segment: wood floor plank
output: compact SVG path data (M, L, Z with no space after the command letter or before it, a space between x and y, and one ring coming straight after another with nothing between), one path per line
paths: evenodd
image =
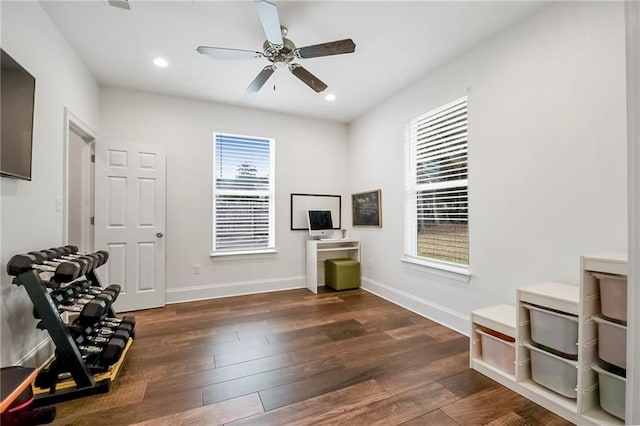
M57 406L57 416L61 418L73 416L81 416L92 417L93 413L105 410L117 409L122 406L133 403L141 402L145 394L147 383L143 381L119 386L117 389L112 389L112 391L105 395L96 395L68 402Z
M189 389L198 388L198 389L215 384L245 377L272 370L283 368L293 364L287 354L280 354L218 368L213 368L177 377L171 376L151 382L144 397L149 398L155 398L158 394L169 393Z
M326 415L316 419L310 424L319 425L354 424L371 425L397 425L446 405L459 398L435 382L426 386L421 386L410 391L381 400L356 409L344 410L334 415Z
M443 412L439 409L437 409L421 416L415 418L402 424L402 426L460 426Z
M499 387L498 383L478 372L474 370L466 370L458 374L446 377L437 382L461 398L465 398L468 396L486 389Z
M102 407L98 409L90 408L90 413L82 413L78 411L74 411L68 415L57 415L54 425L90 426L103 425L125 425L171 414L190 410L202 406L202 389L192 389L187 391L164 395L160 398L132 403L127 401L118 406ZM81 401L88 406L95 404L100 404L99 400L105 396L100 395L93 397L83 398ZM73 402L56 405L59 408ZM108 394L116 394L115 389Z
M315 397L301 402L276 409L229 424L234 426L263 425L281 425L310 424L321 416L330 415L346 410L353 410L362 406L390 397L373 379Z
M270 410L292 404L343 388L374 378L378 374L380 367L363 367L345 368L336 363L337 367L323 373L305 377L276 387L270 387L259 392L265 410Z
M220 425L264 412L258 395L254 393L249 395L185 411L136 423L130 426L201 426Z
M448 376L457 374L468 369L468 353L459 353L442 358L437 359L418 367L409 368L403 371L395 371L388 373L385 372L376 379L384 389L393 394L401 393L422 385L433 382Z
M331 371L342 367L335 358L322 358L322 359L311 361L307 363L295 364L292 366L264 372L240 378L203 387L203 400L205 405L233 398L239 396L264 390L270 388L305 379L306 378L326 374Z
M335 354L339 354L343 355L350 352L355 352L368 347L373 347L383 342L390 342L394 339L384 333L377 333L356 337L341 341L335 341L316 347L307 347L288 353L294 362L304 362L315 359L320 357L331 356Z
M426 332L427 329L433 327L437 327L438 324L425 318L425 322L423 323L416 324L412 322L411 325L387 331L387 333L393 337L398 340L404 340L404 339L422 336L429 336Z
M554 414L540 406L530 401L526 401L525 406L515 407L514 408L515 413L522 417L529 423L533 425L541 424L539 425L558 426L570 426L572 423Z
M230 352L214 356L216 367L222 367L247 361L261 358L273 355L283 354L303 348L320 346L331 341L329 337L323 334L318 335L311 335L302 337L293 341L277 343L270 343L267 345L261 345L247 350L243 350L234 352Z
M484 425L485 426L531 426L526 420L514 412L511 411L498 418Z
M529 401L523 397L508 389L503 387L498 387L481 391L458 401L443 408L443 412L460 424L473 425L483 425L492 421L510 412L524 407Z

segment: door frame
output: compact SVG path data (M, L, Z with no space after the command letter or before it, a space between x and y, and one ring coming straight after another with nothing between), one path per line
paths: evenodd
M626 408L626 423L631 424L640 424L640 405L634 404L640 397L640 256L640 194L637 188L637 183L640 176L640 122L638 118L640 111L640 84L637 77L640 67L640 54L637 50L640 46L640 3L627 0L625 5L626 52L627 136L627 158L628 164L627 176L628 206L628 281L627 289L628 297L627 361Z
M69 231L68 221L69 217L69 156L70 152L69 145L69 139L72 132L79 136L86 144L86 148L83 154L83 163L89 164L91 160L92 145L97 140L97 133L66 106L64 110L63 145L63 213L62 217L63 225L63 243L68 245ZM84 245L89 251L93 249L90 245L90 238L91 226L87 209L94 189L90 177L90 169L88 166L83 172L82 195L82 205L83 211L81 215L82 221L81 225Z

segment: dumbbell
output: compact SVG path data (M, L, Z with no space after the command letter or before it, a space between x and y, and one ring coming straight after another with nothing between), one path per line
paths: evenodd
M114 329L126 330L130 335L131 338L135 338L135 317L126 316L121 320L117 320L113 318L107 318L103 320L99 321L98 326L103 327L108 327Z
M116 298L105 293L97 296L92 300L91 300L82 307L78 320L82 323L92 324L105 316L108 312L111 305Z
M97 297L101 297L111 304L118 297L120 290L120 286L115 284L104 288L91 286L87 281L82 281L71 284L71 286L76 292L77 299L81 300L83 299L90 300Z
M83 295L74 299L68 304L57 306L62 311L80 313L79 319L84 323L91 323L96 321L108 313L108 310L117 297L120 292L113 289L106 289L101 293L96 296L90 295ZM114 286L119 288L118 284Z
M135 317L131 316L126 316L121 319L113 318L106 318L102 320L97 323L101 326L110 327L112 328L117 327L126 329L132 332L135 328L136 320L135 322Z
M94 286L88 281L85 280L83 281L76 282L79 283L82 287L82 291L88 294L90 294L97 295L106 291L106 290L113 291L114 288L109 286L105 288L103 287L98 286ZM117 292L119 295L119 286Z
M72 302L71 306L78 306L82 308L89 303L94 302L99 303L97 302L103 303L107 306L111 305L115 299L112 293L102 293L97 295L79 294Z
M81 275L85 275L96 268L104 264L105 257L103 252L98 253L74 254L71 249L66 246L62 247L46 249L28 253L34 255L42 261L47 262L52 262L57 263L67 261L74 261L81 264L82 268Z
M89 258L81 258L81 257L70 259L72 258L62 259L60 253L55 249L44 249L46 250L34 251L27 253L34 256L35 256L38 262L39 263L48 264L54 266L65 261L73 261L81 265L81 271L80 276L85 274L92 270L92 266L95 261Z
M113 327L106 325L98 324L97 328L91 328L93 334L104 337L115 336L121 336L127 340L131 337L133 337L133 330L128 323L121 326Z
M79 344L78 347L83 354L88 355L96 355L99 357L97 362L101 365L107 367L116 362L120 357L127 343L124 339L107 339L106 342L98 344L83 344L86 343L92 343L88 341Z
M79 334L75 336L74 340L78 345L82 345L87 346L87 345L100 346L106 345L109 341L116 341L120 340L126 343L130 337L129 333L124 330L106 335L102 334L98 334L99 330L89 328L90 333L86 334L85 333Z
M107 251L101 250L91 253L79 253L77 246L68 245L67 246L50 249L60 253L60 257L65 257L74 258L87 256L96 259L96 261L94 265L94 269L106 263L110 254Z
M78 293L78 289L69 285L68 287L64 287L57 290L51 291L50 295L56 306L64 305L68 305L72 304L74 299L76 298Z
M23 273L31 270L35 270L43 272L53 272L54 274L53 281L60 283L70 282L79 277L81 272L81 266L77 262L71 261L67 261L53 265L49 265L38 262L34 255L26 254L19 254L12 257L7 264L7 273L12 276L18 276Z
M71 261L80 265L81 272L80 270L79 276L86 274L90 269L91 264L93 260L77 258L73 259L60 259L56 251L52 249L47 249L43 250L37 251L32 251L28 253L36 258L36 262L40 264L48 265L54 267L62 263L67 261Z
M134 327L130 322L112 323L102 320L92 324L87 324L79 322L72 325L69 328L74 335L95 335L106 336L119 335L128 339L129 338Z

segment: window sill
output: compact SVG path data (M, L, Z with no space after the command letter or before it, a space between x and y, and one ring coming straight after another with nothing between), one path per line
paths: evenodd
M471 272L468 266L457 265L445 262L441 262L434 260L430 260L409 256L404 256L401 261L409 264L421 266L420 269L434 275L465 283L469 283L471 276Z
M266 249L237 250L233 251L232 250L224 251L214 251L210 253L210 257L238 256L250 255L269 254L273 254L277 253L277 248L268 248Z

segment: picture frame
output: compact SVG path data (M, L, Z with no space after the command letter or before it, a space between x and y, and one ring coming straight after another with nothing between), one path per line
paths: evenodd
M353 226L374 227L382 227L381 206L381 189L363 192L352 194L352 216Z
M341 195L318 194L290 193L290 205L291 209L290 216L290 230L308 230L307 215L307 210L329 210L332 214L333 229L341 229Z

